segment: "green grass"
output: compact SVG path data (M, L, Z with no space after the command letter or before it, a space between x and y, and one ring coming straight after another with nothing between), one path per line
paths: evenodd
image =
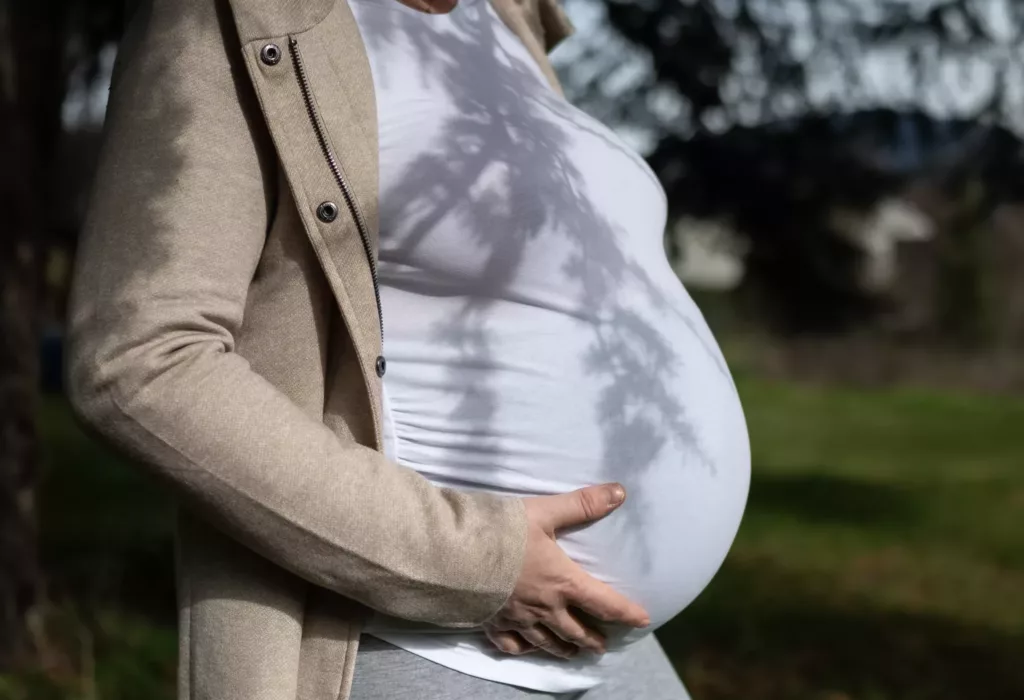
M696 603L663 630L661 637L696 698L778 699L1008 700L1024 698L1024 432L1024 400L900 390L872 392L768 383L747 379L739 384L750 427L754 461L751 495L740 535L723 570Z
M908 391L861 391L780 384L744 378L738 382L750 425L754 457L753 489L743 527L727 563L705 594L659 634L696 700L1011 700L1024 698L1024 448L1024 400ZM71 631L59 635L72 657L89 656L87 676L27 671L0 681L0 698L95 698L109 700L171 697L174 671L173 601L168 506L154 486L99 448L74 427L61 401L46 403L42 418L49 468L42 495L44 549L55 598L64 602L54 618Z

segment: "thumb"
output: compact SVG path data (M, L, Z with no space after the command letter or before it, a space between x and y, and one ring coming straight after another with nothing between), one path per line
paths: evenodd
M604 517L623 503L626 495L624 487L616 482L582 488L568 493L527 499L530 513L535 515L538 523L548 532L592 522Z

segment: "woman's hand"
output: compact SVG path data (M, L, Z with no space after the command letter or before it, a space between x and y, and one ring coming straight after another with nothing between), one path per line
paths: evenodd
M509 654L521 654L540 649L562 658L573 657L580 648L602 654L605 648L603 635L580 621L569 609L575 607L602 621L644 627L650 623L645 609L626 598L604 583L593 578L567 556L556 542L555 535L558 530L599 520L620 506L625 501L625 491L620 484L604 484L585 488L565 494L524 499L528 521L528 540L524 564L514 591L502 609L484 625L485 633L495 646Z

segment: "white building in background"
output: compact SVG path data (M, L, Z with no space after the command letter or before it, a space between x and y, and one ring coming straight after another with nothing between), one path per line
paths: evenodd
M899 243L931 241L935 234L935 223L914 204L903 198L891 198L880 201L867 213L836 212L833 222L844 235L863 250L865 257L861 273L864 287L875 292L884 292L892 288L898 274L897 255ZM673 262L676 272L687 287L712 291L728 291L737 287L742 280L745 270L746 244L730 225L723 221L686 218L679 221L670 231L681 253L680 259Z
M892 288L898 274L898 246L902 243L928 241L935 237L936 229L933 220L911 202L902 198L888 198L877 203L875 207L866 214L852 215L837 214L834 223L849 239L861 248L865 255L864 263L861 272L861 281L866 289L876 292L884 292Z
M745 269L745 246L732 227L721 221L686 218L676 223L669 232L681 253L680 259L673 261L674 269L686 287L714 291L728 291L735 288L741 282Z

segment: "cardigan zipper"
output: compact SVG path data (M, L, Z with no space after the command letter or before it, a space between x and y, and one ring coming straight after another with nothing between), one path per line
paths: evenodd
M377 267L373 254L368 228L354 195L354 191L345 177L338 160L328 142L325 129L317 111L297 40L290 36L289 47L306 110L323 155L356 224L370 270L378 315L379 326L382 345L384 337L383 330L383 319Z

